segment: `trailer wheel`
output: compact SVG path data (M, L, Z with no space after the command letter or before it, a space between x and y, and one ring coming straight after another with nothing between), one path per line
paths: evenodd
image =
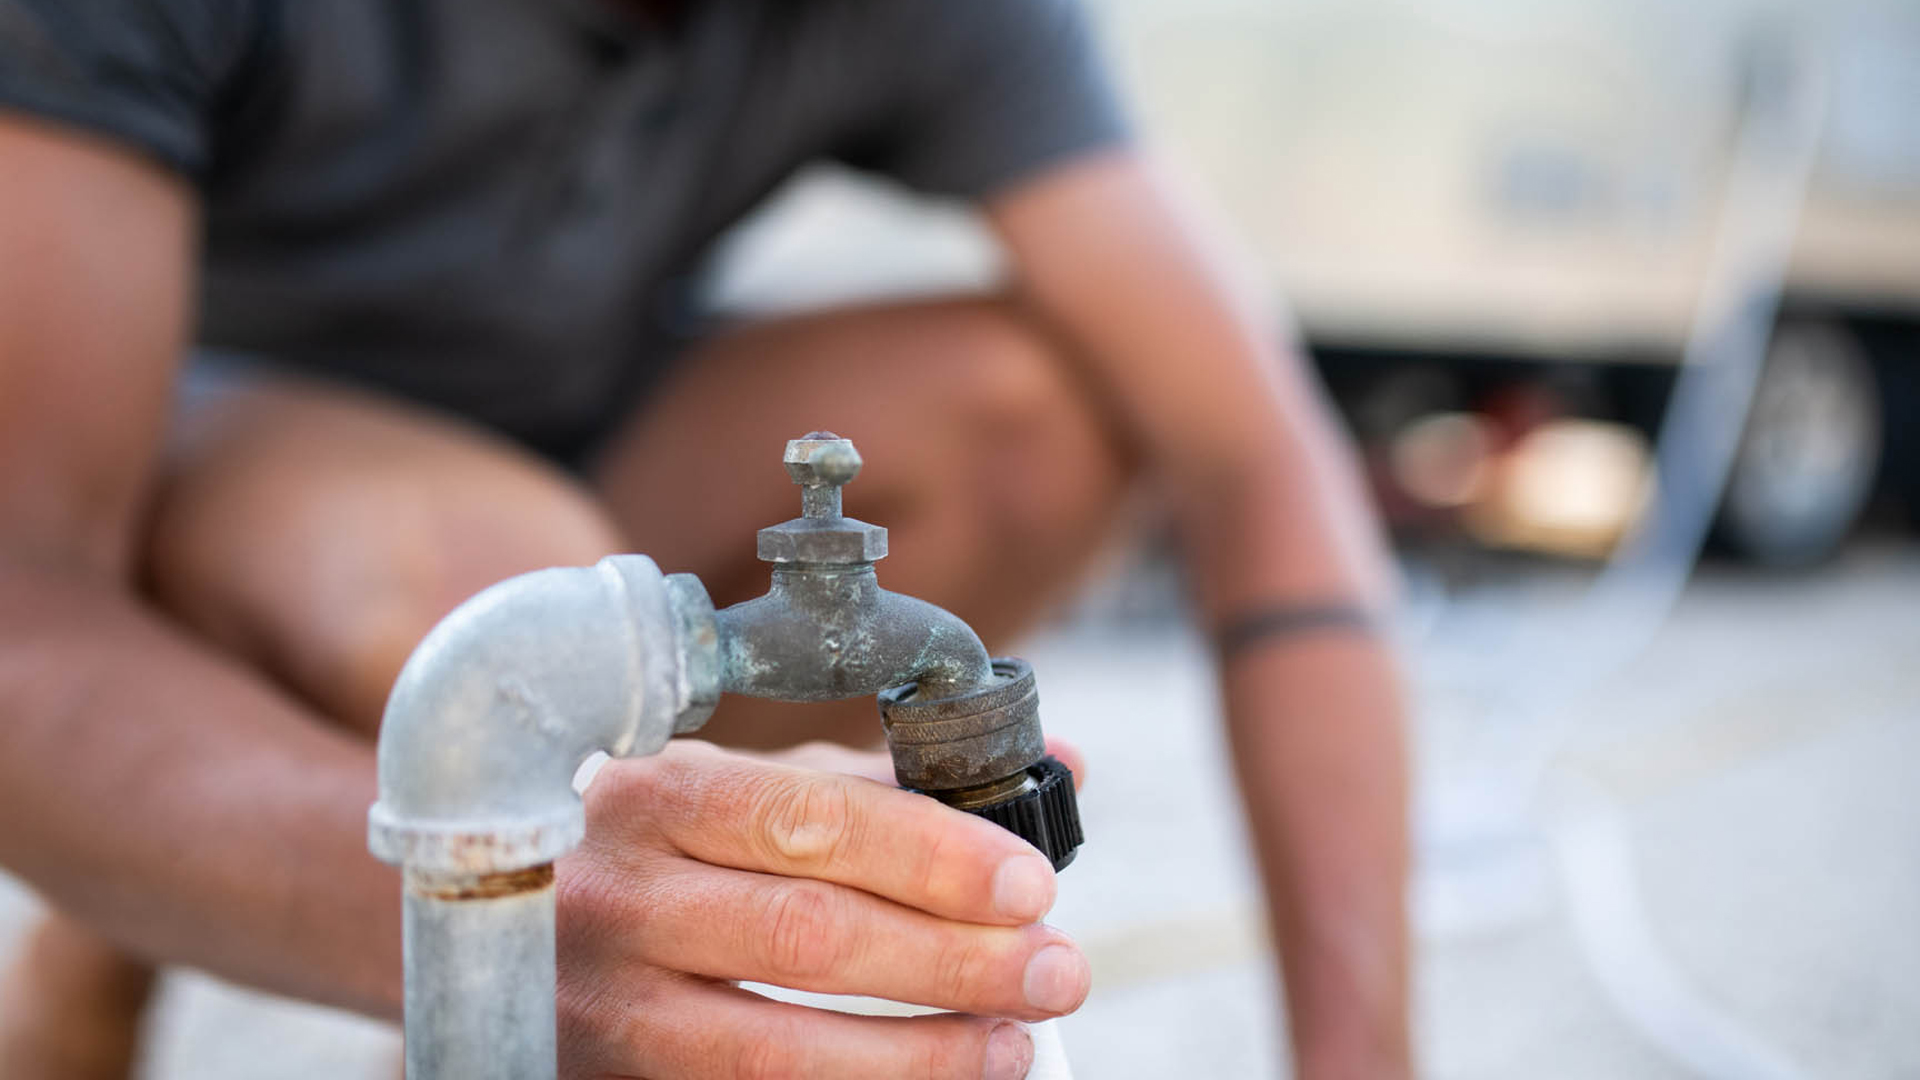
M1842 326L1832 321L1788 320L1776 327L1718 515L1714 535L1725 549L1758 565L1786 568L1810 565L1832 555L1847 534L1869 499L1882 448L1881 403L1872 367L1860 343Z

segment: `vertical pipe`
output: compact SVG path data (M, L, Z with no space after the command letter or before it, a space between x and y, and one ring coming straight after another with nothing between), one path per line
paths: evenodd
M530 870L468 877L408 875L403 919L405 964L406 1074L408 1080L523 1080L556 1075L556 1035L555 890L551 863Z

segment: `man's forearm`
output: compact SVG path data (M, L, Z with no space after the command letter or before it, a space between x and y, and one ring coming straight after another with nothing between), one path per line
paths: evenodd
M219 657L104 578L79 571L0 565L0 842L0 861L58 904L146 957L198 966L247 983L380 1015L399 1014L398 882L364 850L364 814L375 790L372 749L335 729L236 663Z
M1389 1078L1410 1072L1406 911L1408 777L1400 673L1383 632L1349 624L1314 626L1245 644L1221 660L1230 741L1268 898L1270 921L1284 969L1293 1047L1302 1080L1348 1077ZM1201 617L1214 630L1255 610L1349 605L1383 622L1393 595L1392 575L1351 460L1301 361L1253 360L1272 365L1281 389L1265 442L1248 446L1238 468L1221 470L1213 487L1185 492L1176 505L1184 543L1194 568Z
M1404 1075L1410 1059L1407 1018L1408 970L1404 899L1407 850L1404 760L1393 663L1379 646L1350 636L1324 635L1275 648L1245 652L1228 664L1225 677L1234 761L1260 859L1272 925L1284 970L1294 1051L1304 1080L1343 1076L1385 1078Z
M1122 150L1076 162L999 199L992 216L1013 257L1022 293L1082 356L1114 417L1175 504L1203 615L1210 625L1273 604L1354 603L1381 610L1391 597L1391 577L1354 469L1301 361L1277 350L1285 330L1237 270L1231 246L1164 173L1134 152ZM1231 731L1287 973L1296 1053L1308 1077L1390 1076L1405 1064L1405 770L1396 675L1386 649L1352 630L1328 630L1243 649L1224 672Z
M1271 922L1285 971L1293 1043L1303 1077L1390 1077L1407 1071L1407 948L1405 920L1407 778L1399 672L1384 638L1352 624L1318 626L1245 644L1221 662L1233 755L1268 895ZM1292 465L1271 471L1253 464L1245 487L1186 504L1182 511L1207 618L1215 626L1235 615L1273 604L1348 604L1377 611L1385 599L1387 574L1342 464L1299 450L1262 459Z

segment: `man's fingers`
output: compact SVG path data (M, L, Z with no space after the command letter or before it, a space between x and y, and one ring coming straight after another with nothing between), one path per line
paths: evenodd
M639 960L655 965L721 979L741 979L825 993L860 994L969 1013L1034 1020L1060 1015L1079 1007L1091 980L1085 957L1065 934L1046 926L1003 927L951 922L838 884L735 871L682 859L671 872L672 887L651 890L631 921L646 928L630 940Z
M1055 896L1054 873L1047 859L1016 836L984 820L948 808L931 799L851 776L811 772L704 750L664 754L636 768L647 770L641 782L621 787L633 797L647 800L646 818L674 847L703 862L784 876L812 878L851 886L945 918L984 924L1019 925L1039 920L1051 907Z
M855 1016L773 1001L734 987L711 983L692 983L644 1004L645 1014L634 1017L630 1062L619 1072L681 1080L753 1080L798 1077L830 1077L836 1080L898 1080L901 1076L937 1080L1015 1080L1026 1075L1033 1058L1031 1038L1017 1023L953 1014L913 1017Z

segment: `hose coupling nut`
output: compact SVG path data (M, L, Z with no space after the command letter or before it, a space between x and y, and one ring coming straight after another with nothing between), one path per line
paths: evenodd
M1057 760L1047 756L1038 711L1037 691L1032 666L1019 658L993 659L994 680L985 686L948 697L925 700L918 695L918 684L911 683L882 692L878 702L899 784L1006 827L1039 849L1059 870L1072 860L1083 839L1071 773Z

